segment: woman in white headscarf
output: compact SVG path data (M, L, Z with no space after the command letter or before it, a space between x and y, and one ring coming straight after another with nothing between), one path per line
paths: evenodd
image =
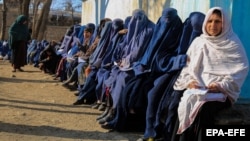
M247 76L249 69L249 63L243 46L238 36L234 33L228 16L221 7L212 7L207 13L202 28L203 34L195 39L192 43L187 52L188 58L188 62L186 66L182 71L174 86L174 90L185 90L179 104L178 111L177 135L173 140L177 141L202 141L200 130L208 125L213 125L214 121L214 115L223 109L229 107L236 102L240 94L242 86Z

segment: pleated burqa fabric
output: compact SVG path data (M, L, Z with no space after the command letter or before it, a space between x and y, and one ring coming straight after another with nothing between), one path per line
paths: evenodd
M153 34L153 32L155 25L152 21L150 21L143 10L138 9L134 11L133 12L132 17L129 24L127 36L126 35L125 41L126 43L124 47L122 60L121 61L119 66L118 64L118 69L114 69L112 70L109 78L104 82L105 86L109 89L109 93L111 94L113 102L113 108L115 108L119 101L120 96L128 80L134 77L134 73L132 70L133 63L139 60L143 55L148 46Z
M103 85L103 81L107 79L109 75L111 68L113 64L112 62L112 58L113 54L117 47L118 46L120 45L123 40L124 35L118 32L124 28L124 24L123 20L119 19L115 19L113 22L113 38L112 38L110 43L105 53L104 55L103 53L103 59L101 63L100 67L97 72L96 79L97 80L96 93L97 99L101 101L103 98L104 100L104 93L105 89Z
M87 87L85 89L90 92L90 88L92 92L90 93L85 93L77 98L80 100L84 98L85 97L95 97L95 94L93 93L97 84L97 80L96 75L101 66L103 60L106 54L108 54L111 49L112 51L113 43L114 45L117 39L116 36L119 33L117 32L123 28L123 20L119 19L115 19L115 20L106 22L104 27L101 33L101 37L97 47L93 54L91 55L90 59L90 63L91 71L87 79L89 80L87 82L90 82L91 87ZM84 84L87 86L89 86L89 84L87 83ZM81 91L84 92L84 90Z
M170 53L174 52L177 47L179 39L182 29L182 23L180 19L177 14L176 10L172 8L167 8L163 10L162 15L157 22L154 29L152 37L145 52L141 58L134 62L132 68L133 66L133 73L135 74L126 84L126 86L123 90L122 97L119 102L115 119L108 124L118 130L122 130L123 126L125 123L127 115L127 110L128 106L130 107L134 107L140 97L144 97L143 100L144 102L146 96L139 92L142 90L149 89L146 87L141 87L144 82L148 79L148 75L153 72L150 68L152 62L156 61L157 59L156 53L162 53L165 51L171 50L168 52ZM131 101L132 105L128 105ZM147 107L144 104L143 107Z
M133 16L130 16L126 17L126 18L124 22L124 28L120 31L119 32L122 36L122 37L119 43L116 48L112 54L111 62L113 63L115 62L119 62L121 60L124 48L124 47L126 44L126 39L125 41L127 34L128 26L132 17Z
M91 67L96 60L97 60L99 53L103 50L105 50L109 43L111 37L112 21L107 21L109 22L106 22L100 35L101 37L99 42L96 48L92 54L90 55L89 62L89 63Z
M125 92L129 92L128 103L127 107L131 109L134 108L141 108L146 107L147 95L148 91L153 87L153 83L156 78L164 74L173 70L174 57L177 53L177 50L183 28L183 24L180 18L177 13L177 10L173 8L167 8L163 10L162 15L159 19L158 24L158 28L155 29L155 33L152 39L149 47L145 54L141 60L135 64L133 68L137 77L134 78L126 88ZM162 31L166 31L159 36L159 35ZM137 86L136 88L133 86Z
M90 62L92 67L100 69L98 68L100 68L105 56L111 52L112 52L113 47L114 45L112 44L116 44L117 40L118 31L122 29L123 27L123 20L119 19L115 19L111 22L111 26L109 30L109 35L104 35L108 41L107 41L104 43L108 45L106 45L100 46L102 45L98 46L96 54L93 54L94 58L93 63Z
M155 138L164 136L165 140L169 140L172 134L173 128L175 121L176 115L176 111L178 100L182 94L182 91L177 91L173 92L173 86L180 72L185 65L187 59L186 52L189 46L196 37L202 33L202 25L205 15L199 12L193 12L185 21L183 27L182 35L178 47L176 56L172 56L172 70L157 78L154 82L154 87L149 91L148 96L148 105L146 113L146 128L144 134L145 138L153 137Z
M157 72L164 72L164 71L163 66L160 65L162 60L165 62L168 62L168 60L164 60L168 56L165 55L175 52L177 46L179 41L179 37L182 30L182 24L181 20L177 14L177 10L173 8L167 8L163 10L162 15L159 19L155 28L153 37L148 48L146 52L140 61L139 60L135 66L134 64L134 70L136 74L140 74L144 72L144 71L148 72L149 71L154 73ZM156 66L159 65L158 67Z
M153 83L156 78L161 75L167 72L172 71L173 63L171 62L175 61L171 58L177 54L177 49L181 34L183 27L182 21L181 20L177 13L177 10L173 8L167 8L163 10L162 15L159 19L156 27L154 31L154 35L146 52L140 61L136 62L133 67L134 72L137 77L133 78L128 84L125 90L129 94L122 94L125 95L129 95L128 100L128 108L144 108L146 103L146 95L151 88L153 87Z
M99 27L98 25L93 36L95 36L95 40L92 44L88 49L85 54L85 59L89 60L89 66L92 67L92 65L98 57L98 53L103 49L107 49L105 48L109 45L112 27L112 21L108 18L103 18L105 19L101 20ZM92 69L90 73L87 77L84 85L82 89L80 90L79 95L77 99L79 101L83 101L85 100L91 103L95 101L96 99L94 93L96 83L95 79L96 73L95 67L93 67L94 70L92 72Z

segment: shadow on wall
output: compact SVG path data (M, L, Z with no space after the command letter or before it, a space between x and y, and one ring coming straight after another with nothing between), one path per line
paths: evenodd
M106 12L107 7L109 3L109 0L95 0L96 5L95 3L95 9L96 11L94 12L98 13L96 15L96 23L99 23L101 19L105 18ZM99 8L101 12L98 12Z

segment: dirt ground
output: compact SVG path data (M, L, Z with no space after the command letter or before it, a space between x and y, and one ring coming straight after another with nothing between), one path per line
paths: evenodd
M100 127L95 118L103 112L91 108L87 105L73 106L72 103L77 99L73 92L68 89L61 86L62 82L55 80L54 81L52 76L41 72L38 68L34 68L32 65L28 65L23 68L25 72L17 72L13 73L9 61L0 60L0 140L3 141L135 141L144 133L132 132L111 132Z

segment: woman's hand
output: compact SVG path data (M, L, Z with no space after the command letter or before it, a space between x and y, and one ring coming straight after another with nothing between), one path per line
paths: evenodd
M201 87L197 81L192 81L188 84L188 88L193 89L198 89L203 88L202 85Z
M188 55L187 57L187 63L191 62L190 61L190 57Z
M207 86L208 92L215 93L216 93L220 92L218 84L214 82L211 83Z

